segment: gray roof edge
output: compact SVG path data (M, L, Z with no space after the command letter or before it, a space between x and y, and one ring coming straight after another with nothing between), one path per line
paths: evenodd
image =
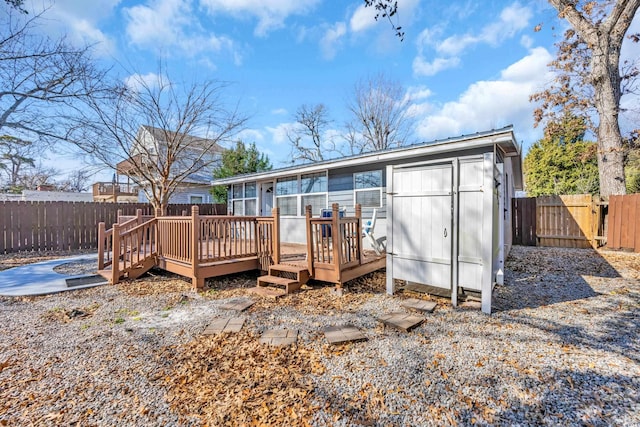
M435 154L448 151L455 151L502 143L512 144L519 156L520 149L514 134L513 125L509 125L502 128L426 142L390 149L371 152L317 162L291 166L260 172L238 175L231 177L212 180L211 185L227 185L251 180L270 179L287 175L294 171L301 173L319 171L337 167L346 167L350 165L362 164L368 161L392 160L405 157L409 158L419 154Z

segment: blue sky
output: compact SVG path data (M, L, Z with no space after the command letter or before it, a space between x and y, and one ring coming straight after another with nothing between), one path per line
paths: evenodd
M331 0L56 0L46 13L47 21L40 29L52 35L66 33L71 41L97 43L98 56L124 78L134 72L143 78L157 72L159 61L163 61L171 77L186 80L216 79L233 83L227 93L229 102L240 106L251 118L242 136L246 142L255 142L261 151L267 153L276 167L291 164L285 130L292 124L294 111L302 104L325 103L337 132L348 117L346 103L357 80L380 73L403 84L416 122L413 140L425 141L481 131L513 124L518 139L526 148L541 136L541 130L533 128L531 95L554 77L546 67L555 52L553 44L565 28L546 1L453 1L446 5L441 1L399 0L397 22L405 32L404 42L398 39L387 21L375 22L374 10L364 8L363 1ZM638 57L640 53L637 45L623 48L623 56ZM632 30L640 31L640 20L636 18ZM533 31L541 23L542 31Z

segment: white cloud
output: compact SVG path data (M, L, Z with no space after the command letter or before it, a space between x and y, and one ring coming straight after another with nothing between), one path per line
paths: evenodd
M192 10L190 1L174 0L152 0L145 5L138 5L123 9L127 22L126 31L131 43L140 47L161 50L165 53L177 52L178 54L192 57L207 52L219 53L223 51L230 51L236 64L242 61L232 39L225 36L216 36L203 30L197 17Z
M257 144L262 142L265 140L264 131L257 129L245 129L238 133L238 138L246 143L250 144L254 142Z
M288 111L284 108L278 108L271 111L271 114L276 115L287 115L288 113Z
M479 81L474 83L455 101L448 102L438 107L434 106L434 111L422 119L417 126L418 135L425 140L430 140L500 127L510 124L514 125L519 138L523 136L527 139L534 138L540 131L533 130L533 122L532 113L534 105L529 102L529 96L540 88L552 78L546 64L552 59L552 55L544 48L535 48L525 57L503 70L499 79L490 81ZM529 130L524 135L520 133L523 128Z
M62 34L66 35L68 40L76 45L87 44L96 45L95 50L97 54L104 56L113 55L116 49L114 41L99 28L99 21L113 13L120 0L106 0L94 3L83 0L59 0L45 5L45 19L39 21L39 25L48 33L56 37ZM42 11L42 5L35 7L34 14Z
M125 85L132 90L137 92L143 87L154 88L158 87L161 82L163 78L159 75L151 72L143 75L139 74L133 74L125 78L124 81Z
M471 34L457 35L449 37L436 46L436 50L440 53L446 55L458 55L470 46L481 43L485 43L494 46L507 39L512 37L521 30L527 27L533 13L529 7L522 6L518 3L514 3L501 11L499 20L486 26L476 35Z
M413 71L416 76L432 76L446 69L457 67L460 62L460 58L457 57L445 58L440 57L436 58L431 62L426 61L422 56L417 56L413 62Z
M291 15L303 15L313 10L320 0L210 0L201 0L201 4L212 14L221 13L225 13L241 17L251 16L258 19L258 23L254 31L256 35L263 36L272 30L282 28L287 17Z
M320 45L323 56L326 59L333 59L335 56L339 45L342 38L346 35L347 29L345 22L337 22L331 27L326 31L324 35L320 41Z
M274 127L267 126L266 129L271 135L273 143L277 145L290 142L287 136L291 129L293 129L296 125L296 123L288 122L290 123L281 123Z
M349 27L352 32L357 32L364 31L374 26L376 23L375 17L376 13L376 9L373 7L366 7L362 3L355 11L352 16L349 23Z
M479 44L487 44L495 47L505 40L514 37L518 32L527 27L532 15L531 9L518 3L513 3L502 10L497 21L483 27L478 33L454 34L440 41L440 36L443 32L442 27L427 28L421 32L417 39L418 53L413 63L413 71L415 76L432 76L444 70L458 66L460 62L460 56L469 48ZM429 61L426 52L432 49L438 53L433 60ZM521 44L526 45L527 39L523 37Z

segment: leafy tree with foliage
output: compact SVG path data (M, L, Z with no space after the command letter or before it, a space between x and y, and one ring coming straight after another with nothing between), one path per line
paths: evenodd
M529 196L538 196L560 194L595 194L599 192L598 170L596 154L598 144L582 140L587 126L578 118L571 116L558 123L552 123L545 128L545 135L530 148L524 160L525 188Z
M238 140L233 148L224 151L222 157L220 165L214 169L213 175L214 179L225 178L248 173L267 171L273 169L268 156L259 152L254 143L248 146L243 142ZM215 186L212 191L214 199L217 203L226 203L228 194L226 186Z
M542 106L534 115L538 122L548 119L554 121L554 114L562 116L568 111L586 118L593 109L597 114L598 168L602 195L625 194L624 153L623 140L619 125L620 101L622 94L622 85L628 75L632 76L637 72L620 65L620 55L622 44L628 29L640 5L640 0L547 0L557 11L560 18L565 20L570 26L560 47L556 60L550 65L558 73L558 77L549 88L533 96L533 100L542 101ZM364 0L365 5L376 9L376 19L388 19L400 37L405 34L392 20L398 11L398 0Z

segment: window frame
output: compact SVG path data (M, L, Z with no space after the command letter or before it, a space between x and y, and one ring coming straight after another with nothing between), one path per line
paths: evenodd
M249 181L235 184L231 184L231 190L229 193L230 199L229 197L228 205L230 206L232 215L235 216L247 216L246 211L247 201L255 200L255 208L256 212L252 215L248 216L257 216L258 196L258 185L257 181ZM247 193L246 188L247 185L253 185L255 189L255 197L247 197ZM241 186L241 191L242 197L234 198L234 187L239 185ZM236 213L235 202L239 202L242 207L242 213L240 214Z
M362 205L363 208L381 208L383 205L382 195L384 186L383 179L383 169L376 169L372 170L368 170L353 173L353 205L356 206L357 202L357 192L373 191L377 190L379 194L379 204L376 206L366 206ZM380 186L376 187L356 188L356 176L362 174L371 173L376 172L380 173Z
M325 169L320 171L294 174L281 177L274 180L274 192L275 206L279 206L278 201L280 199L295 197L295 206L296 204L295 214L292 215L288 214L280 213L281 216L290 218L297 217L304 217L305 214L302 202L304 196L320 196L324 195L324 204L326 209L328 201L328 183L329 179L328 174L328 170ZM312 175L320 175L323 174L325 178L325 186L324 191L308 192L303 193L302 182L303 177L306 177ZM295 176L296 188L296 192L293 193L278 195L278 181L281 179L287 179L292 181Z

